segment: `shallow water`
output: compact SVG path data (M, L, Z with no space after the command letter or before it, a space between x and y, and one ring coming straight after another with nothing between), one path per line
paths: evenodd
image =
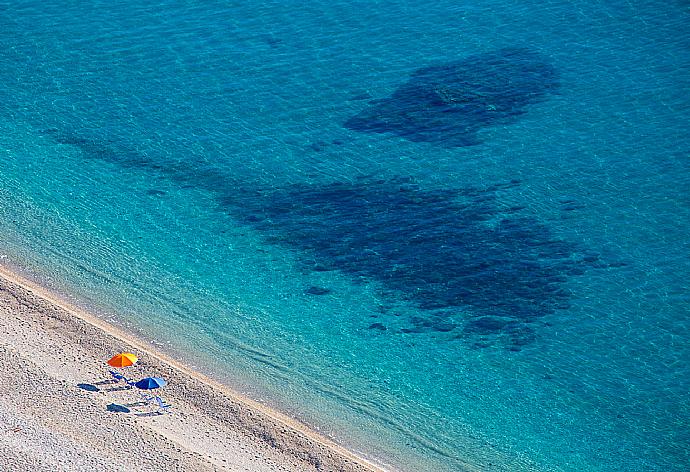
M690 117L690 33L687 8L679 2L486 2L482 5L436 1L429 4L329 2L291 3L162 2L148 5L96 2L14 2L0 5L0 240L7 259L160 343L187 361L297 416L353 448L409 470L641 470L685 470L689 438L688 258L689 186L687 124Z

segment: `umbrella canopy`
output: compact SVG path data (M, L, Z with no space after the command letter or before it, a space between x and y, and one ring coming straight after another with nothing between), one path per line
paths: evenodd
M137 356L131 353L121 353L112 357L112 358L106 362L113 367L118 367L118 368L130 366L137 362L138 359Z
M155 377L149 377L142 379L135 383L135 386L140 389L148 390L149 389L153 389L165 386L168 383L164 379Z

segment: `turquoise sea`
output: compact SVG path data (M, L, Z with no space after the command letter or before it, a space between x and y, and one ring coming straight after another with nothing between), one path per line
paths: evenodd
M139 333L188 364L300 419L345 445L379 461L408 471L685 471L690 463L690 132L690 10L687 2L674 0L420 1L92 1L0 1L0 261L20 268L107 319Z

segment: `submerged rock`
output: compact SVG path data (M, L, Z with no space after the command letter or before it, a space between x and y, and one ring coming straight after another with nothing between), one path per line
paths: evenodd
M464 326L464 331L480 334L488 334L497 332L502 330L507 326L515 323L515 320L508 318L488 316L477 318L472 319Z
M569 279L593 266L576 255L588 253L586 249L555 237L545 223L533 218L513 213L506 214L496 192L519 184L509 183L483 188L470 187L450 190L424 189L409 179L380 180L362 179L357 181L316 185L299 184L263 191L261 199L249 194L234 195L224 202L226 209L264 235L267 241L301 251L304 269L316 271L337 271L356 281L372 282L396 300L414 306L414 310L391 313L410 323L399 331L405 333L433 333L462 330L462 337L491 336L520 346L533 341L534 331L526 328L541 317L567 307L572 294L566 288ZM311 287L304 292L314 296L331 293L327 288ZM399 306L382 304L376 310L386 313Z
M313 295L323 295L328 294L332 292L332 290L327 288L315 286L312 286L307 289L306 289L304 293L306 294Z
M386 331L387 329L387 327L381 323L373 323L367 328L381 331Z
M449 147L469 146L481 143L476 133L484 127L515 122L526 110L527 106L544 100L547 95L558 88L559 83L556 71L546 58L533 51L519 48L508 48L470 56L463 60L419 69L388 98L373 101L371 105L346 122L345 127L356 131L372 133L391 133L415 142L430 142Z

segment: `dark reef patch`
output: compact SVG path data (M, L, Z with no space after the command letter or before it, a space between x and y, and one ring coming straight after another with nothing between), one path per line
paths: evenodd
M92 159L96 159L116 164L128 168L133 168L148 169L160 172L164 170L162 166L154 163L142 153L122 147L116 143L106 139L101 139L94 137L83 137L78 134L70 134L58 131L51 131L47 134L52 135L56 143L72 146L80 150L83 156Z
M525 206L501 202L497 194L521 184L517 181L481 188L423 190L413 179L377 180L371 176L354 182L323 184L301 184L257 190L254 183L242 189L242 184L213 167L191 159L177 162L157 161L111 141L48 130L57 142L76 147L88 158L108 161L124 167L141 169L174 182L181 187L206 189L214 195L222 211L263 234L266 242L299 251L305 272L341 271L355 283L375 282L382 288L385 301L378 311L387 333L434 334L449 339L468 339L475 347L499 344L518 350L535 339L544 324L539 318L569 308L572 296L566 285L569 279L583 274L590 269L608 270L627 266L626 261L615 261L615 255L598 253L555 237L544 222L534 218ZM305 287L305 295L327 295L328 288ZM569 207L579 203L564 199L560 204ZM158 195L159 190L153 187L150 195ZM574 208L565 210L568 215L578 210Z
M386 331L387 329L387 327L381 323L372 323L368 328L368 329L373 330Z
M312 286L305 290L305 294L312 295L323 295L328 294L332 292L333 291L327 288L315 286Z
M514 123L529 105L542 101L560 86L555 68L542 55L526 49L508 48L493 52L473 55L463 60L440 65L422 68L413 73L409 81L400 86L389 98L373 101L370 106L346 122L345 127L355 131L373 133L391 133L415 142L428 142L450 147L470 146L481 143L476 133L484 127Z
M426 316L410 316L407 333L450 332L461 326L462 336L498 335L511 346L522 346L534 340L534 321L567 306L572 294L562 286L569 278L592 266L590 257L568 242L555 238L544 224L497 200L496 192L519 184L515 181L482 189L470 188L462 190L422 190L409 178L390 181L363 180L353 183L335 183L324 185L293 185L286 188L238 193L222 201L224 209L264 234L271 242L302 251L305 270L338 270L358 280L376 281L396 299L401 297L419 308Z

